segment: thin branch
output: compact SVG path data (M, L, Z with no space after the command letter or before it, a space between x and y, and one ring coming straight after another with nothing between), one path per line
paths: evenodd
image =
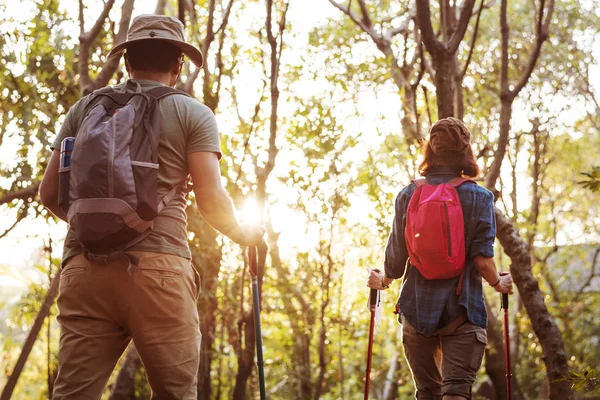
M333 0L328 0L333 6L337 8L343 12L358 26L366 33L369 35L376 44L379 47L383 45L382 41L382 37L370 26L366 25L363 20L358 17L349 7L345 7Z
M27 207L29 203L30 202L25 202L18 214L18 215L14 223L2 233L0 235L0 239L4 238L7 234L11 232L27 215Z
M219 34L223 29L224 30L228 23L229 17L235 0L231 0L228 4L224 14L222 22L218 28L215 32L215 34Z
M84 25L85 27L84 16L84 9L83 0L79 0L79 16L78 16L80 27L80 36L83 36L85 32Z
M416 8L413 7L409 13L407 17L398 27L392 28L386 31L383 35L384 40L391 42L391 39L396 35L402 33L407 33L410 22L416 18Z
M417 19L420 32L421 30L422 39L428 52L432 54L432 55L437 54L445 50L445 46L437 38L433 30L429 4L429 0L416 1L417 13Z
M94 41L99 34L105 21L107 18L116 0L108 0L105 4L101 13L91 30L83 34L83 37L80 37L80 41L84 41L90 43ZM84 4L81 1L80 5Z
M7 193L0 197L0 205L6 204L16 199L25 200L25 201L32 200L37 194L39 186L39 182L33 184L29 187L10 192Z
M596 270L596 266L600 253L600 247L598 247L595 251L594 255L592 259L590 274L590 275L586 281L581 287L578 291L574 299L575 303L583 293L586 288L589 287L592 281L596 276L597 278Z
M447 50L451 54L456 52L466 32L470 19L472 15L475 0L465 0L457 25L457 28L454 32L448 43Z
M423 45L421 41L419 41L421 40L417 41L418 45L418 50L420 50L416 53L420 56L420 66L418 74L416 80L411 85L415 93L414 98L416 103L416 90L422 79L426 70L426 66L423 49ZM415 112L417 111L416 104L415 105ZM417 37L418 35L418 30L417 32Z
M358 0L359 5L361 10L362 18L362 19L366 26L370 27L372 26L372 22L369 16L368 11L368 10L364 1L365 0Z
M528 59L526 67L521 76L518 82L510 93L509 95L511 99L515 98L527 83L535 67L540 54L542 45L547 39L549 35L549 31L548 28L554 8L554 0L549 0L546 18L544 23L541 22L544 20L544 8L545 0L542 0L537 23L536 34L536 42L533 49Z
M79 82L82 92L92 84L89 74L89 68L90 48L91 44L99 34L106 19L116 0L108 0L104 5L103 9L90 32L85 33L83 14L83 1L79 1L79 13L80 33L79 40L80 44L79 49L79 61L78 66L80 78Z
M117 45L125 41L130 23L135 0L124 0L121 10L121 19L119 23L119 29L113 40L113 45ZM94 82L94 87L105 87L118 68L119 64L119 58L115 57L105 61L99 74Z
M470 47L469 53L463 69L459 74L461 82L466 74L469 65L471 61L475 46L478 35L479 24L481 15L484 8L484 4L485 0L481 0L481 4L478 12L475 25Z
M263 86L261 91L261 95L258 101L255 106L253 115L251 120L250 127L249 131L244 142L244 152L241 160L239 163L238 168L234 182L234 188L238 188L238 182L242 172L242 166L248 152L249 148L249 141L255 130L256 123L257 123L262 103L266 99L265 92L267 82L263 79ZM236 105L236 108L240 122L244 122L241 117L237 104L237 96L233 95L234 101Z

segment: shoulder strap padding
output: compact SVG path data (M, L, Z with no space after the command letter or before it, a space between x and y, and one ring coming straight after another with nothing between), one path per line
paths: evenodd
M106 94L115 92L114 88L111 86L106 86L108 87L101 88L93 91L91 95L92 98L97 96L98 95L102 94Z
M476 183L470 179L460 177L456 177L446 183L456 187L457 187L461 185L466 182L471 182Z
M427 180L424 178L420 178L422 179L414 179L413 182L416 186L418 188L419 188L428 184Z
M164 97L165 97L176 94L185 95L183 96L191 97L187 92L180 90L167 86L160 86L149 90L144 92L146 93L158 100Z

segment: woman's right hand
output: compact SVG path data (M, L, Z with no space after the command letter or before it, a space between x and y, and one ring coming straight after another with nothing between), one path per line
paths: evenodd
M512 286L513 282L511 275L507 272L503 272L499 274L499 280L498 284L494 286L495 290L500 293L504 293L513 294L513 290Z

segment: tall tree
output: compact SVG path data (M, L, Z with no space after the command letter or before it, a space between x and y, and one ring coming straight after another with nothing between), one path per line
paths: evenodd
M418 25L424 45L432 58L432 65L435 72L434 80L436 88L436 96L439 119L455 115L455 91L459 91L462 87L455 87L455 77L460 76L456 64L456 53L468 27L473 11L475 0L465 0L460 11L460 17L456 20L457 10L457 1L450 4L450 0L440 0L440 29L444 40L439 40L434 32L431 19L429 0L416 1Z

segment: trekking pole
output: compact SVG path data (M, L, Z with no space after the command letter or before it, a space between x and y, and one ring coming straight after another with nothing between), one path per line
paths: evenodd
M507 399L510 400L512 399L512 389L511 384L512 376L511 372L510 353L510 344L509 327L508 304L508 293L501 293L501 299L502 307L504 314L504 332L505 352L506 372L507 394Z
M366 375L364 396L364 400L368 400L369 396L370 380L372 353L373 341L374 333L375 317L377 301L378 294L376 289L371 289L369 297L370 323L369 331L368 348L367 358Z
M256 246L249 246L248 250L249 264L249 271L251 275L252 281L253 309L256 343L257 363L260 392L260 400L266 400L266 392L264 372L264 364L262 344L262 340L260 318L260 302L258 281L257 260L257 250Z

